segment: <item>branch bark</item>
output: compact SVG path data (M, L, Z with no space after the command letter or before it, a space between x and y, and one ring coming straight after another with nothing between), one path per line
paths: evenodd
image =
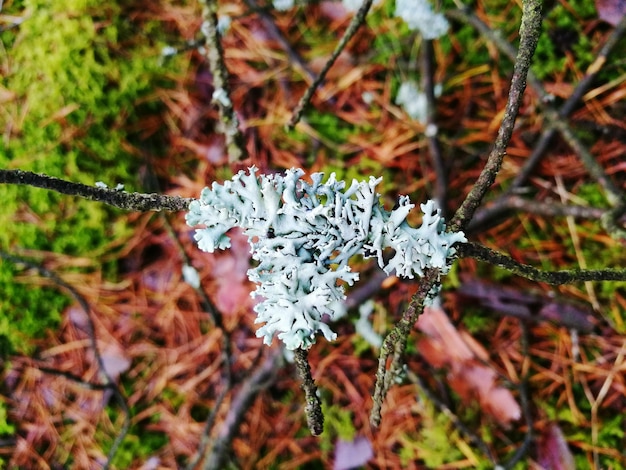
M0 183L26 185L55 191L62 194L77 196L90 200L101 202L125 210L142 212L149 211L187 211L189 205L194 199L156 194L131 193L117 190L90 186L28 171L16 170L6 170L0 169Z
M503 119L493 148L489 156L486 164L473 187L452 219L449 226L449 231L462 231L472 218L483 198L493 183L499 171L512 135L516 118L522 101L532 57L535 51L541 30L542 14L542 2L538 0L528 0L523 2L523 11L520 29L520 44L515 64L508 98Z

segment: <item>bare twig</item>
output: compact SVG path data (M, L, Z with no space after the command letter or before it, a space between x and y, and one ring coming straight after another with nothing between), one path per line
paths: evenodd
M305 394L305 412L309 429L314 436L320 435L323 431L324 417L321 408L321 401L317 394L317 387L311 375L311 369L308 360L308 351L299 347L294 352L294 361L298 375L301 381L301 386Z
M525 0L523 4L522 19L520 29L520 44L514 68L512 80L504 115L494 146L483 169L476 182L451 221L449 230L456 231L463 230L471 219L486 193L494 182L499 171L510 140L526 86L526 81L532 58L540 35L542 18L541 13L541 0Z
M68 181L46 175L33 173L29 171L0 169L0 183L19 184L53 190L59 193L76 196L108 204L121 209L133 211L186 211L192 199L173 196L154 194L130 193L113 189L101 188Z
M318 76L308 88L298 103L287 126L288 128L292 128L301 120L305 108L310 102L317 88L324 80L328 72L348 43L364 23L368 12L374 0L365 0L353 18L336 48Z
M434 74L434 58L433 45L431 40L424 40L422 44L421 67L422 87L425 94L427 103L426 126L426 134L429 150L429 154L435 174L435 189L434 194L435 198L444 218L446 217L447 194L448 181L446 164L443 159L438 139L436 133L437 128L436 121L435 89Z
M548 119L553 125L545 129L534 146L532 154L527 158L523 166L513 179L502 198L506 198L521 187L526 181L536 166L549 148L550 143L556 133L560 132L568 143L583 162L588 170L599 182L605 189L609 202L613 205L623 199L622 195L588 151L575 135L566 121L567 116L571 114L605 63L609 55L626 30L626 18L625 16L608 37L598 52L598 55L572 93L558 111L550 106L550 96L545 90L540 80L529 69L528 76L528 81L541 100ZM502 35L497 34L476 16L464 9L448 11L449 16L472 25L510 59L515 60L516 53L515 48L504 39ZM496 202L495 206L479 211L471 222L472 229L485 225L501 214L499 208L500 204ZM614 236L620 238L624 235L614 231Z
M554 201L547 202L527 199L517 195L508 195L497 199L489 206L484 210L478 211L466 228L466 233L470 234L480 230L484 230L490 222L504 214L510 210L519 210L527 213L551 217L572 217L581 219L596 220L602 220L610 211L606 209L567 204ZM625 222L623 215L617 217L617 222L624 223ZM615 221L615 216L610 218ZM619 225L615 227L619 230Z
M558 131L563 132L564 126L564 119L571 114L603 66L614 47L626 31L626 15L613 30L600 49L596 58L588 69L586 74L576 87L569 98L565 102L558 111L549 116L551 120L562 123ZM522 168L513 180L509 189L510 192L522 186L534 169L547 149L549 143L557 129L552 126L543 132L531 156L527 159ZM548 104L547 96L540 81L532 77L531 86L540 96L544 104ZM502 40L503 44L495 42L498 47L506 53L505 47L506 41ZM564 135L568 143L573 142Z
M531 404L528 394L528 379L530 368L523 367L522 369L528 371L521 379L517 388L519 393L521 403L521 407L527 429L522 443L517 449L513 455L503 466L506 469L511 469L527 454L532 443L533 431L533 420L532 413L530 408ZM522 334L521 338L522 356L528 361L529 355L528 349L529 344L528 335L528 330L525 324L520 321L520 326Z
M460 257L471 257L505 269L515 274L537 282L544 282L553 285L560 285L578 282L593 281L626 281L626 268L619 268L613 269L609 268L600 270L583 270L579 269L552 271L545 271L516 261L512 258L504 254L500 253L476 243L470 242L463 244L457 245L457 252Z
M218 21L217 14L218 7L217 0L201 0L203 21L201 31L205 38L205 49L213 79L214 88L213 101L217 104L219 109L221 126L220 131L225 135L228 156L231 163L238 162L246 159L248 155L243 134L239 128L239 121L236 115L230 96L229 74L225 64L223 50L217 26Z
M225 335L226 335L223 322L223 316L217 307L211 300L205 290L200 286L194 289L200 298L203 309L209 314L216 328L221 328ZM165 227L170 237L177 246L180 254L185 264L191 266L191 260L180 241L168 217L163 217Z
M264 9L259 8L256 0L244 0L247 5L259 15L265 28L274 40L278 42L282 48L286 51L289 58L290 64L295 64L307 77L311 81L315 80L315 74L297 52L286 39L275 23L273 17Z
M211 433L217 417L225 398L231 390L232 383L226 381L222 384L222 388L213 405L212 410L207 419L204 426L199 445L194 458L190 460L185 468L188 470L192 470L196 469L198 465L205 455L205 453L211 442ZM227 445L221 447L227 449Z
M373 399L373 406L370 416L370 421L375 428L380 424L382 405L388 391L393 384L398 372L401 368L401 359L406 347L408 337L414 325L425 306L425 299L439 280L440 274L438 269L429 268L425 271L418 290L401 319L385 338L380 350L378 368L376 374L376 381ZM388 368L389 358L391 360Z
M227 452L234 437L238 431L240 424L254 399L259 393L270 385L274 379L276 371L282 359L282 353L279 348L270 351L265 360L243 384L234 398L230 406L229 411L221 427L220 432L215 438L210 452L205 459L203 467L205 470L225 468L225 460L227 456Z

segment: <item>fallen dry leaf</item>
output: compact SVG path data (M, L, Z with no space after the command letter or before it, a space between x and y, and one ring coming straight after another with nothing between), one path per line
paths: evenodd
M477 399L484 411L492 416L500 423L505 426L521 417L521 410L510 390L498 385L496 372L479 361L489 358L487 352L466 332L460 333L451 322L443 310L437 308L429 307L420 317L416 326L429 337L420 340L418 347L420 352L427 362L434 367L444 367L449 369L448 381L453 390L466 401Z
M551 423L541 434L537 439L536 445L537 447L537 460L543 469L548 470L575 470L575 465L573 456L569 448L563 434L559 427L556 423Z
M347 470L365 465L374 455L372 445L369 439L363 436L358 436L352 441L338 440L335 447L335 459L333 469L336 470Z
M626 0L596 0L596 6L599 18L615 26L620 22L622 18L626 13Z

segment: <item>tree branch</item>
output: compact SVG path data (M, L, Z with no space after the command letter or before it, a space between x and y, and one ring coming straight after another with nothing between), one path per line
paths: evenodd
M239 128L239 122L230 97L229 73L224 61L224 55L220 37L217 27L218 20L217 15L218 6L216 0L201 0L203 21L201 31L205 38L205 49L213 79L214 88L213 101L218 105L221 125L219 131L225 135L227 151L230 164L247 159L248 155L243 134Z
M379 356L378 368L376 374L376 381L373 399L373 406L370 416L370 421L373 426L378 427L381 420L382 405L388 391L393 384L398 373L401 369L401 359L406 347L408 337L414 325L425 306L425 299L439 280L440 274L438 269L430 268L425 270L419 289L412 299L402 318L384 339ZM386 366L391 356L391 361L389 367Z
M308 360L308 351L298 347L294 352L294 360L297 372L301 382L301 387L305 393L305 402L306 400L305 410L308 426L311 432L315 436L320 435L323 431L324 417L321 408L321 401L317 394L317 387L311 375L311 369Z
M505 269L515 274L537 282L544 282L553 285L560 285L588 281L626 281L626 268L594 270L585 270L577 269L553 271L544 271L531 266L517 262L511 257L476 243L471 242L463 244L456 245L458 255L461 257L471 257Z
M532 58L540 35L542 18L541 13L542 5L540 0L525 0L523 4L523 10L520 31L520 44L515 64L505 112L494 147L489 156L486 164L473 187L452 219L448 231L458 231L463 230L474 214L488 190L494 182L500 168L513 132L515 121L518 114L526 85L526 81Z
M64 194L82 197L86 199L105 203L121 209L140 212L149 211L187 211L192 198L184 198L177 196L171 196L155 194L129 193L124 191L90 186L28 171L16 170L6 170L0 169L0 183L26 185L55 191Z
M360 27L365 21L368 12L374 0L365 0L351 21L344 35L323 68L318 76L309 87L298 103L287 126L289 128L293 128L300 120L304 112L305 107L309 104L317 88L324 80L328 72L348 43L356 33Z

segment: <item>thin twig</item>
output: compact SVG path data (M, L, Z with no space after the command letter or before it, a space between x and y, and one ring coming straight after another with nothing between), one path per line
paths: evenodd
M189 205L194 199L156 194L131 193L113 189L101 188L68 181L46 175L20 170L8 170L0 169L0 183L26 185L53 190L60 193L79 197L108 204L121 209L132 211L187 211Z
M393 384L398 372L402 367L400 362L406 346L408 337L414 325L425 306L425 300L439 280L440 274L438 269L429 268L425 271L418 290L412 299L410 305L404 313L402 318L386 336L380 350L372 410L370 414L370 421L373 426L378 427L380 423L382 406L387 393ZM391 357L389 368L388 363Z
M108 372L106 368L97 344L95 326L91 313L91 309L87 301L76 289L66 282L53 272L46 269L29 260L0 251L0 258L4 259L15 264L22 264L28 268L36 270L41 276L51 279L54 283L68 291L84 311L86 316L86 321L87 333L99 371L104 380L106 389L110 390L113 394L122 410L124 417L122 427L115 438L106 458L103 469L107 470L111 465L123 440L129 431L130 425L130 410L126 401L120 389ZM79 382L85 384L81 379ZM89 384L95 387L95 384Z
M556 115L548 116L553 120L561 121L571 114L603 66L606 62L609 55L618 41L626 31L626 16L624 16L619 24L613 29L600 49L596 58L587 70L586 74L576 87L572 93L558 111ZM543 132L530 157L526 159L525 163L513 180L509 189L510 192L522 186L534 169L548 148L548 144L556 132L556 128L550 127ZM532 87L540 96L545 104L549 103L546 99L548 96L544 90L539 80L534 79L530 82ZM494 44L506 53L505 49L499 41ZM506 41L502 41L507 45Z
M442 216L446 218L447 194L448 181L446 164L443 159L438 139L436 133L437 128L436 121L435 88L434 73L435 73L433 44L431 40L424 40L422 44L421 65L422 88L426 97L427 106L426 121L426 134L429 150L429 154L435 175L435 188L434 195L438 205L442 212Z
M431 401L439 411L443 413L452 423L455 428L469 439L470 443L481 451L490 461L493 466L497 466L498 462L486 443L476 433L472 432L452 410L430 390L426 384L421 379L418 375L411 371L407 371L407 378L413 383L418 386L427 399Z
M527 429L522 443L518 448L509 461L503 464L504 469L511 469L527 454L532 443L533 431L533 419L530 407L531 403L528 394L528 380L531 368L527 368L528 372L522 377L518 386L518 390L520 398L522 411ZM526 361L529 357L529 348L528 331L526 325L520 321L520 328L522 333L521 340L522 354Z
M626 31L626 17L614 28L600 49L596 58L587 70L586 74L557 112L549 105L551 96L545 91L540 80L529 69L528 76L529 83L542 102L548 120L553 124L542 132L530 155L505 192L501 197L505 198L509 196L523 185L546 152L549 148L550 143L556 133L560 132L583 162L590 173L600 182L607 192L607 197L612 205L623 199L620 192L606 175L602 169L574 134L566 121L567 116L571 114L601 69L616 44ZM472 25L510 59L515 60L516 53L515 48L504 39L502 35L497 34L476 16L464 9L448 11L448 16ZM499 204L497 206L479 211L476 215L476 223L473 219L471 225L477 228L487 224L492 220L500 216L500 212L495 211ZM621 238L623 234L615 231L615 238Z
M194 287L194 289L199 296L203 310L209 314L216 328L220 328L226 334L224 327L223 316L215 304L211 300L205 290L200 286L198 287ZM165 227L170 237L177 246L182 259L186 265L191 266L191 259L186 252L184 247L180 241L178 236L173 227L168 217L163 217Z
M276 372L282 359L282 352L278 349L272 349L261 366L257 368L254 372L241 386L237 394L232 401L227 415L221 427L220 432L215 438L210 453L206 456L203 467L204 469L209 470L225 468L225 462L227 454L233 439L238 431L239 426L255 397L272 383L276 375Z
M276 25L272 16L264 9L260 8L255 0L244 0L247 5L260 16L261 19L265 28L273 39L277 41L280 45L287 53L290 64L296 64L311 82L315 79L315 74L306 63L302 57L293 48Z
M626 268L622 268L594 270L585 270L579 269L552 271L545 271L516 261L507 255L500 253L476 243L471 242L457 245L457 252L459 257L471 257L505 269L515 274L537 282L544 282L553 285L558 285L569 284L577 282L594 281L626 281Z
M527 213L545 216L546 217L572 217L582 219L601 221L610 211L606 209L568 204L552 201L547 202L527 199L517 195L508 195L497 199L483 210L477 212L466 228L466 234L470 234L487 228L490 223L510 210L519 210ZM621 215L617 217L617 222L625 223L624 217Z
M215 423L215 422L225 398L231 390L231 384L227 382L222 383L222 388L214 403L210 414L205 422L199 445L196 451L194 458L190 460L186 466L186 470L192 470L196 469L201 460L205 457L205 454L211 442L211 432Z
M203 21L201 31L205 39L205 52L213 78L214 89L213 100L218 106L220 117L220 131L225 135L227 151L230 164L244 160L248 157L244 136L239 127L239 122L231 100L231 93L229 81L229 73L224 60L224 55L220 35L217 28L218 19L217 15L218 7L217 0L201 0Z
M316 90L324 80L328 72L348 43L364 23L368 12L374 0L365 0L351 21L343 36L327 62L318 76L308 88L298 103L287 126L290 130L301 120L305 108L310 102Z
M482 171L473 187L452 219L449 227L449 231L456 231L463 230L474 214L488 190L494 182L500 168L513 132L515 121L518 114L526 85L526 81L532 58L540 35L542 18L541 13L541 0L525 0L523 4L523 9L520 30L520 44L515 64L508 97L503 119L494 146Z
M299 378L301 382L301 387L305 393L305 412L307 419L307 423L312 435L317 436L323 432L324 417L321 408L321 401L317 393L317 387L312 377L310 365L308 361L308 351L298 347L294 352L294 361Z

